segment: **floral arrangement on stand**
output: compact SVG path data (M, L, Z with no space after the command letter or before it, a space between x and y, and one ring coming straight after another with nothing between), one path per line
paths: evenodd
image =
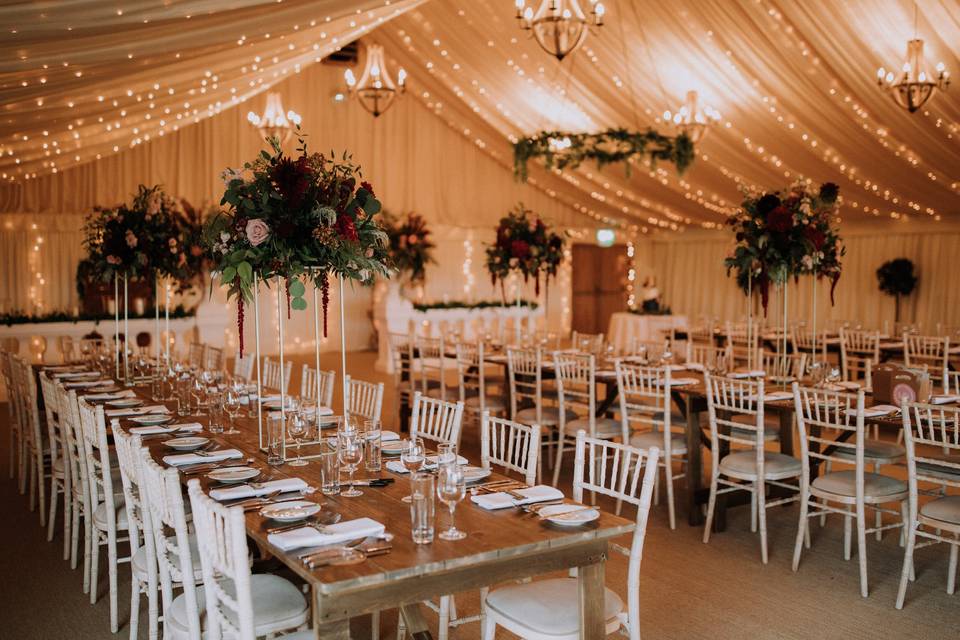
M880 291L884 293L895 297L895 322L900 322L900 304L902 296L909 296L915 289L918 279L914 272L914 265L912 261L906 258L896 258L882 264L876 271Z
M436 246L430 238L431 233L424 218L417 213L410 213L402 218L384 215L384 227L390 242L389 256L393 268L398 272L401 277L407 276L411 284L422 284L425 280L427 265L436 263L433 257L433 250Z
M487 248L486 253L487 257L486 266L494 285L500 280L501 294L505 301L504 281L513 270L523 275L525 284L532 277L535 282L535 292L539 296L541 271L545 275L545 285L551 276L555 276L563 259L564 237L548 230L542 219L520 203L506 216L499 221L496 242Z
M221 282L238 302L238 324L242 354L244 303L252 300L255 277L268 286L275 279L283 279L289 311L306 309L304 280L312 281L321 290L323 311L323 332L326 337L330 275L370 284L376 275L387 275L389 241L376 215L382 208L370 184L362 180L360 169L345 152L341 157L308 152L305 140L298 127L298 157L285 156L277 138L268 138L271 151L263 150L254 161L245 163L242 170L229 169L222 175L226 188L220 204L230 208L207 221L203 233L204 243Z
M413 303L413 308L419 312L434 310L461 309L472 310L479 310L493 308L500 308L504 305L501 301L493 300L486 300L475 302L470 302L458 300L452 300L444 302L418 303ZM534 311L538 308L538 303L534 301L530 301L521 299L516 304L520 307L527 307Z
M130 204L122 204L114 208L98 208L87 218L84 229L85 238L83 242L87 255L81 265L85 276L104 282L125 276L132 280L146 279L155 275L172 278L178 283L181 291L189 287L196 274L194 265L187 257L193 253L190 246L191 238L195 237L198 221L188 215L189 204L165 194L160 186L139 185L137 193Z
M734 230L736 243L731 253L725 260L728 275L735 270L738 284L747 292L755 282L760 292L765 314L768 306L770 284L782 285L791 277L809 274L817 278L826 277L831 281L830 296L833 303L835 288L841 274L841 259L845 252L838 230L832 223L840 203L838 186L832 183L824 183L817 192L810 191L806 183L798 182L782 192L748 193L737 213L728 219L727 224Z

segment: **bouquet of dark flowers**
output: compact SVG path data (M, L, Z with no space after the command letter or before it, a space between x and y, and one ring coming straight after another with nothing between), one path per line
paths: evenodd
M517 271L522 274L526 283L532 277L535 282L535 292L539 295L541 271L544 275L545 282L555 275L563 259L564 238L558 234L551 232L540 218L520 204L498 223L496 242L488 247L486 251L487 258L486 265L494 286L499 279L503 291L503 282L512 271Z

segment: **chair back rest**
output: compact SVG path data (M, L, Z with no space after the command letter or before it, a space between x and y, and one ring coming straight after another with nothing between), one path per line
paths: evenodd
M456 351L459 397L460 401L465 401L468 393L476 393L480 399L480 406L484 406L485 388L485 377L484 346L482 341L478 340L477 342L456 342Z
M190 367L198 367L202 368L204 351L204 344L193 342L188 345L187 362Z
M322 371L318 373L316 369L311 368L305 364L302 369L300 395L302 398L314 400L321 406L328 407L332 407L333 394L335 385L336 374L333 370Z
M463 402L453 403L426 396L417 391L414 396L410 421L410 434L411 440L418 437L435 442L448 442L459 446L463 409Z
M699 343L689 339L686 344L686 362L698 364L702 365L705 369L724 370L729 370L733 368L732 354L729 345L722 347L715 346L713 343Z
M204 344L203 347L203 369L213 371L221 371L224 367L224 354L223 349Z
M947 394L960 394L960 371L947 371L945 375L944 384L944 392Z
M670 348L667 341L660 341L642 340L638 338L632 338L629 343L627 351L624 355L635 356L643 358L649 363L653 363L661 361L665 353L669 352Z
M561 347L561 338L560 334L548 331L539 330L534 333L534 338L538 346L542 349L549 351L559 350Z
M946 487L960 488L960 408L918 403L904 403L902 411L911 504L916 505L920 482L936 484L946 489Z
M764 386L763 380L737 379L719 376L712 376L706 372L704 379L706 390L712 451L720 451L719 440L754 448L757 452L758 465L762 465L764 453L764 404L763 400ZM749 419L742 422L733 420L737 416L745 416ZM758 466L758 473L762 475L762 466ZM744 432L749 432L748 436L736 434Z
M20 403L21 415L23 422L24 434L34 447L41 448L42 444L41 422L36 379L32 366L28 360L17 357L15 361L19 372L19 390L18 395Z
M442 334L438 338L422 337L416 337L416 348L418 355L420 378L420 389L421 393L427 394L429 389L428 384L431 380L439 381L440 387L440 398L444 398L446 391L446 368L445 363L446 359L444 338Z
M201 625L194 578L197 559L192 557L190 546L188 525L178 470L174 468L166 468L154 461L148 449L142 446L138 452L140 459L140 478L146 505L151 519L160 579L163 610L170 610L174 599L173 589L180 582L185 598L186 622L191 640L201 640Z
M815 348L817 353L813 355L814 358L827 359L827 344L822 333L816 335L816 340L814 339L815 333L806 330L804 327L794 327L791 332L791 336L794 352L802 352L813 353Z
M629 551L616 544L611 545L614 550L629 556L628 573L628 628L630 640L640 640L640 568L649 512L660 452L656 446L646 450L624 444L588 437L584 429L577 432L575 465L573 485L573 497L578 502L583 502L584 492L589 491L631 504L637 507L636 523Z
M511 403L510 412L511 418L515 419L518 410L523 402L532 403L538 413L536 423L540 424L543 398L542 371L542 351L538 349L525 349L507 348L508 368L508 380Z
M39 376L41 385L41 391L46 419L51 461L56 460L63 455L64 440L63 429L60 423L60 416L59 397L56 392L56 386L54 380L42 371Z
M263 361L262 384L265 388L281 391L285 394L289 394L289 385L292 368L292 361L288 360L285 362L282 375L279 361L272 360L268 357L264 357Z
M875 362L879 360L880 334L879 330L873 330L853 329L841 326L839 332L841 348L849 353L871 357Z
M149 515L144 514L140 476L140 465L138 452L141 446L141 440L139 436L128 433L120 427L118 420L112 420L111 427L120 473L124 498L130 531L130 543L135 551L139 544L139 538L138 531L144 531L145 544L147 538L152 537L152 528ZM149 545L152 550L153 541L149 540Z
M528 426L510 420L490 416L488 411L484 411L481 417L481 464L484 469L489 469L491 464L522 474L527 485L533 486L536 482L539 459L541 432L539 425Z
M801 379L804 375L809 354L800 352L796 353L782 354L762 350L759 355L758 368L763 370L769 377L780 379Z
M227 636L250 640L256 638L253 614L252 594L244 512L242 507L227 508L206 495L202 490L198 479L191 479L188 484L188 491L191 504L204 585L205 604L206 636L214 640ZM229 580L233 586L233 593L228 593L222 586L224 579Z
M572 334L571 344L573 348L584 353L600 354L603 350L604 342L604 333L593 334L574 331Z
M100 502L106 503L108 527L115 528L116 516L115 492L111 472L110 451L107 440L104 410L100 405L94 406L80 398L78 405L87 473L90 504L95 509Z
M252 378L253 372L255 354L249 353L245 354L241 359L238 352L235 357L232 371L233 377L242 379L249 382Z
M381 421L384 387L384 383L374 383L352 378L347 374L345 381L347 392L347 398L348 414L363 419Z
M669 368L652 367L630 364L618 361L616 365L619 406L624 431L628 433L633 429L632 425L641 425L655 429L662 428L666 431L670 431L671 419L670 379L671 375Z
M78 402L76 391L67 389L61 384L56 384L61 428L64 438L64 449L67 466L70 476L71 489L75 496L85 497L87 490L87 472L80 423Z
M398 392L414 393L416 383L413 373L414 351L414 341L411 335L403 333L389 333L389 340L390 350L393 368L394 382Z
M575 413L582 414L589 419L592 430L595 419L596 393L595 358L594 354L570 353L565 353L557 351L553 355L560 411L560 431L563 432L566 410L571 408Z
M853 455L856 468L856 486L858 497L863 497L864 450L864 393L862 389L855 393L847 393L802 386L795 381L792 386L794 394L795 413L800 439L803 474L809 474L810 460L822 460L844 465L851 464L849 456ZM824 434L824 429L850 433L848 440L839 439L835 434ZM841 451L848 455L842 458L836 454ZM810 444L817 444L816 450Z
M913 366L926 365L932 380L943 380L946 373L949 369L949 348L950 340L949 336L942 337L932 336L923 336L905 332L903 336L904 350L904 358L906 366Z

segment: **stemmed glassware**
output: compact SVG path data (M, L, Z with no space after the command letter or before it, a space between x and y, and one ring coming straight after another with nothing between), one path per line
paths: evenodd
M224 395L224 408L230 419L229 429L223 433L229 435L238 434L239 432L235 427L235 419L242 413L242 394L245 394L245 390L240 386L234 384L227 389Z
M436 489L437 497L448 507L450 514L450 525L448 529L438 534L441 539L452 541L461 540L468 536L465 532L458 530L455 525L455 510L458 504L465 496L465 475L454 454L452 461L447 461L439 466Z
M361 432L355 428L346 428L338 433L338 448L341 465L345 467L348 473L349 479L349 485L347 490L340 493L345 497L357 497L364 493L352 484L353 475L363 456L364 442Z
M411 476L422 468L425 463L425 447L422 439L418 438L411 438L408 442L406 447L401 453L401 463L409 472ZM412 496L409 495L402 498L403 501L408 503L412 502Z
M302 441L307 435L309 427L309 421L302 411L296 411L287 415L287 433L295 440L297 447L297 458L289 463L292 466L305 466L309 463L302 459L301 452Z

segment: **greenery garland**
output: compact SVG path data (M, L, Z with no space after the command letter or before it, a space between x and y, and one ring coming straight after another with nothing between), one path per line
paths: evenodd
M596 133L575 133L555 131L541 131L531 137L522 138L514 143L514 170L518 179L525 182L528 176L527 165L530 158L543 158L548 169L555 167L560 169L575 168L585 160L595 160L599 166L621 162L625 163L628 176L630 171L629 159L636 158L641 160L647 157L654 166L659 159L673 163L681 175L695 160L695 149L692 141L684 132L674 137L665 135L651 128L644 131L631 131L620 127Z
M464 309L469 310L493 308L504 308L504 302L495 300L481 301L473 303L453 300L455 301L427 303L414 303L413 306L416 311L423 312L431 310ZM523 307L528 307L532 310L538 309L538 305L535 301L520 300L519 305ZM509 307L513 306L518 303L512 303Z
M95 322L114 320L114 314L99 313L95 314L75 314L65 311L54 311L39 315L33 315L18 311L13 311L8 313L0 314L0 325L7 326L35 323L69 322L73 323L94 321ZM182 305L178 305L170 310L170 319L191 317L195 316L195 309L187 309ZM129 319L152 319L156 316L153 308L144 309L144 314L138 314L134 312L129 314Z

